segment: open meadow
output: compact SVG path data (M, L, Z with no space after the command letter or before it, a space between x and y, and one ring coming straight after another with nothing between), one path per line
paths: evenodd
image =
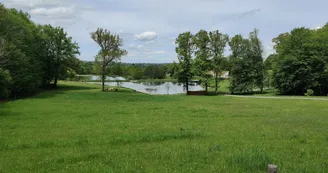
M307 172L325 173L328 169L328 101L318 100L295 100L273 99L238 98L222 96L198 96L190 97L182 95L168 96L154 96L132 92L126 89L122 89L118 92L100 92L100 86L88 84L67 82L61 82L59 90L44 92L34 97L0 104L0 172L180 172L241 172L266 172L267 165L271 163L278 165L280 172L292 173Z

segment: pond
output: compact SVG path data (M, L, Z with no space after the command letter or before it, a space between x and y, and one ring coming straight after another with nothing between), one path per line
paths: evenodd
M120 82L119 85L126 88L132 89L136 91L148 94L157 95L169 95L186 93L184 85L180 83L170 82L157 83L153 82L144 82L140 83L126 82ZM205 89L196 83L190 83L189 86L189 90L192 91L200 91ZM106 82L105 85L110 86L118 86L118 82ZM101 84L100 82L91 82L89 83L94 83Z
M77 75L76 78L79 79L90 81L94 81L101 80L101 77L98 75ZM123 77L119 77L121 76L115 77L106 76L106 80L112 80L110 81L120 80L122 81L127 80Z

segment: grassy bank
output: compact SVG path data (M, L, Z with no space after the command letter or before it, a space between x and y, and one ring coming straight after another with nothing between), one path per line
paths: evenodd
M277 164L281 172L291 173L308 172L325 173L328 169L328 101L236 98L217 96L208 97L202 96L189 97L181 95L173 96L152 96L133 92L127 89L123 89L118 92L100 92L100 86L82 83L61 83L61 90L44 92L36 97L0 104L0 172L180 172L233 172L248 173L265 172L267 164L272 163Z

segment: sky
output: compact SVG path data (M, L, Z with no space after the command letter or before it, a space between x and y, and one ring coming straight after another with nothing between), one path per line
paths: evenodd
M82 60L93 61L95 56L99 50L99 46L90 38L90 33L97 30L98 27L107 29L123 38L124 42L123 48L128 51L128 55L122 58L122 62L135 63L169 63L177 60L177 56L175 52L175 39L180 33L188 31L195 33L201 29L211 31L218 30L231 36L237 34L241 34L246 37L255 28L260 30L259 36L263 43L264 49L264 57L274 52L271 40L275 37L284 32L288 32L296 27L318 28L328 22L327 0L209 0L0 0L6 7L20 9L29 13L33 21L40 24L49 24L63 27L72 38L79 44L81 54L78 58Z

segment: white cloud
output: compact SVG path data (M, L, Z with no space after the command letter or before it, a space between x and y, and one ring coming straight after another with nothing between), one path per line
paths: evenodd
M50 24L63 27L73 39L77 41L81 48L81 58L93 60L93 55L97 54L99 47L94 43L90 37L90 32L95 30L99 27L108 29L112 32L120 35L124 40L125 47L129 52L129 57L124 57L122 61L135 62L171 62L177 59L175 51L175 39L181 32L190 31L194 33L202 29L210 31L218 29L232 36L236 34L241 34L248 37L249 32L256 28L260 29L260 37L264 44L264 49L267 54L274 51L269 42L280 33L287 32L296 27L313 27L326 22L325 14L328 1L321 0L305 1L300 1L296 5L293 1L273 0L249 0L245 1L235 0L165 0L101 0L97 1L79 0L0 0L7 7L21 9L30 13L33 21L40 24ZM311 9L316 9L314 13Z
M54 18L70 18L74 15L75 11L73 6L69 7L59 6L60 7L46 8L36 8L30 11L31 15L44 16Z
M138 34L135 35L136 38L141 41L149 41L153 40L157 38L157 34L156 32L148 31L149 32L145 32Z
M55 5L61 2L60 1L60 0L4 0L4 3L10 7L14 7L27 8L34 8L44 6L42 7L47 6Z
M323 28L322 27L324 26L319 25L321 26L318 26L311 29L316 30Z

